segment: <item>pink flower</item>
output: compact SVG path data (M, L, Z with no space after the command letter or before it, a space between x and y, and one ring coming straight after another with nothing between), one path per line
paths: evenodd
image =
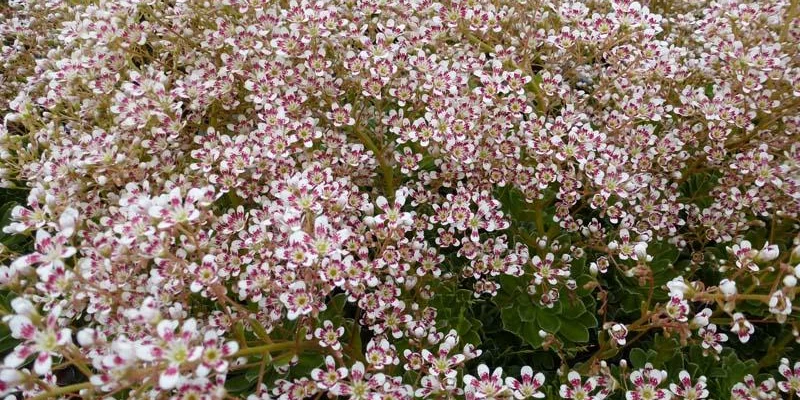
M59 318L61 311L61 307L53 307L43 321L43 327L38 327L32 322L32 318L37 320L41 319L31 302L22 298L15 298L11 304L15 313L5 320L11 332L12 337L22 341L4 358L4 365L9 368L16 368L20 366L32 355L36 355L34 365L34 371L41 376L51 372L52 360L52 355L59 355L59 348L71 344L71 329L59 327Z
M563 384L560 387L559 394L562 399L585 400L601 400L592 393L598 386L596 377L591 377L587 378L586 382L583 382L579 373L575 371L571 371L568 373L567 380L569 385Z
M736 266L740 268L746 268L754 272L758 272L759 268L754 261L760 251L753 249L751 243L746 240L742 240L739 244L735 244L727 249L736 257Z
M686 322L688 319L689 306L687 301L679 297L673 295L670 300L665 306L665 311L668 316L673 319L680 322Z
M444 377L451 378L456 376L458 371L455 369L462 364L466 359L465 355L461 354L450 354L456 344L455 338L449 337L440 343L436 354L431 353L428 349L424 349L420 352L424 361L428 364L429 372L434 375L443 375Z
M731 390L731 398L734 400L767 400L779 398L777 393L774 390L776 386L775 379L771 377L757 384L754 378L750 373L743 378L743 382L739 382L734 385Z
M709 392L706 388L706 380L705 376L701 376L694 385L691 381L691 378L688 372L684 370L679 373L679 380L680 386L674 383L670 384L670 389L674 395L680 399L692 400L703 399L709 397Z
M196 371L197 376L206 376L212 371L218 374L224 374L228 370L229 362L225 359L231 357L238 351L239 347L238 343L234 341L223 342L217 333L212 331L207 331L204 336L202 344L203 349L199 364Z
M34 246L35 252L16 259L10 266L11 270L26 276L30 270L30 267L38 264L36 271L42 281L48 281L53 274L61 275L65 265L64 260L75 255L77 251L75 247L69 245L69 237L58 232L55 236L43 230L36 231L36 241Z
M317 328L314 332L314 337L319 340L319 345L322 347L329 347L335 351L339 351L342 347L339 338L343 335L345 331L344 327L334 327L333 323L329 320L324 320L322 328Z
M193 263L187 269L194 278L190 285L190 290L195 293L203 291L205 297L208 288L219 280L219 279L215 255L208 254L203 257L200 265Z
M621 346L625 346L628 333L628 329L624 324L616 323L609 323L610 326L607 329L610 336L615 340L617 344Z
M367 345L365 355L367 362L372 368L380 370L384 368L385 366L395 364L399 361L396 355L396 351L394 345L391 345L384 337L378 336L371 340Z
M280 295L280 299L288 311L287 316L288 320L296 320L299 316L310 314L314 308L311 294L307 292L305 282L300 281L290 284L287 291Z
M342 395L346 393L345 385L341 382L348 376L348 369L344 367L337 368L335 360L332 356L327 356L325 359L325 369L320 369L318 368L311 371L311 376L314 380L319 388L325 390L330 390L332 394Z
M709 349L713 349L716 353L720 353L722 350L722 345L719 343L725 342L729 339L726 334L717 332L717 326L714 324L708 324L708 326L702 327L698 330L698 335L702 340L701 346L705 351Z
M530 398L543 398L546 396L539 390L544 383L545 379L544 375L541 372L534 375L532 368L528 366L522 366L520 380L518 380L512 377L507 377L505 381L506 386L512 390L515 398L519 400Z
M800 393L800 362L795 362L794 366L790 368L790 363L788 359L782 358L780 362L779 373L786 379L777 383L778 388L785 393L793 393L795 394Z
M332 393L355 400L379 400L383 398L382 390L386 381L386 377L382 374L375 374L369 377L365 372L365 368L363 362L357 361L352 366L349 373L350 377L349 382L339 384L336 390L331 389Z
M336 231L326 216L317 216L314 221L314 236L310 235L301 230L294 231L290 237L291 242L304 246L310 254L308 258L310 262L340 254L342 253L341 247L351 234L351 230L346 228L337 230Z
M774 314L778 323L784 323L792 311L792 306L791 299L781 290L775 290L770 297L768 305L770 313Z
M636 370L631 373L630 380L633 384L633 390L626 391L626 398L630 400L668 399L670 399L672 394L670 391L658 387L665 379L667 375L666 371L653 369L652 364L648 363L642 369Z
M497 368L490 374L489 368L484 364L478 366L478 372L477 377L467 374L463 378L465 385L465 394L467 399L500 399L508 396L511 392L508 387L504 385L502 375L502 368Z
M148 214L159 221L158 226L159 229L166 229L178 224L185 224L197 220L200 216L200 212L196 206L205 206L211 203L214 199L214 188L210 186L205 188L193 188L189 190L185 198L181 195L181 191L180 187L173 188L168 194L162 195L156 198L148 209Z
M551 253L548 253L543 261L538 255L534 255L530 261L534 269L533 276L534 276L533 283L540 286L544 281L552 285L557 284L560 278L569 277L569 270L553 267L555 255Z
M355 119L351 116L352 108L352 104L347 104L342 107L339 106L338 103L333 103L331 107L331 111L326 113L327 118L331 121L334 126L339 127L346 125L350 125L351 126L355 124Z
M755 329L752 323L747 320L742 313L734 313L732 323L730 330L737 335L741 343L747 343L749 340L751 335L754 333Z
M713 311L709 308L704 308L694 316L690 322L690 328L698 328L707 326L709 324L709 320L713 313Z
M189 319L182 324L180 331L175 332L180 323L174 320L162 320L157 326L158 339L154 342L146 341L141 342L135 351L137 356L142 360L149 362L164 362L166 366L159 378L159 388L170 389L180 385L184 378L181 373L181 367L186 364L195 362L203 356L203 347L193 343L197 337L197 320Z
M406 200L408 193L407 189L402 188L396 191L393 202L391 206L385 196L379 196L376 200L376 205L385 212L375 217L368 217L364 220L368 225L381 224L387 223L390 226L399 226L404 227L413 225L413 213L409 212L402 212L401 210Z
M765 243L763 249L759 251L755 258L755 261L763 263L769 262L775 260L779 255L779 247L775 244L770 245L769 243Z

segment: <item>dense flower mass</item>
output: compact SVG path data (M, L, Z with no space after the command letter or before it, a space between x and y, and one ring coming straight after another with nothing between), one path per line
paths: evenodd
M279 0L92 0L14 0L0 4L0 192L3 202L0 242L1 394L26 398L304 399L309 398L398 399L606 399L766 399L800 395L800 321L796 313L800 255L800 1L794 0Z

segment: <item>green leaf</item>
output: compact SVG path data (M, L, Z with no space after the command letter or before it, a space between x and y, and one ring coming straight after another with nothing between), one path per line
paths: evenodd
M535 307L531 304L523 304L526 302L531 303L530 299L527 299L521 302L518 302L516 309L521 321L529 322L530 321L535 321L537 318L537 312Z
M586 298L582 298L577 300L563 300L559 302L562 306L563 311L561 313L565 318L570 319L577 319L586 312L586 306L583 301L591 301Z
M540 348L544 340L539 335L540 327L532 322L530 322L524 325L522 333L522 339L528 343L535 348Z
M232 394L242 394L247 392L251 390L255 386L255 382L248 379L246 374L240 374L226 380L225 385L225 389Z
M475 301L471 291L464 289L460 289L452 285L442 284L437 287L437 293L431 300L430 305L438 310L437 321L437 325L443 330L455 329L462 339L477 346L481 344L480 334L482 323L477 319L472 316L470 308Z
M524 197L516 190L503 189L498 198L501 202L503 212L509 215L514 222L528 222L533 221L536 217L536 211L534 205L525 201Z
M0 339L0 354L4 354L18 345L20 341L14 338L9 334L4 334Z
M571 272L571 276L580 276L586 272L586 255L580 258L572 261L570 270Z
M708 83L704 88L704 94L709 98L713 98L714 94L714 84L712 83Z
M561 327L561 322L557 315L552 314L549 310L545 309L540 309L536 316L536 320L543 330L553 333L558 332Z
M298 355L300 356L297 364L291 368L289 376L294 377L308 377L313 369L321 367L324 363L324 359L323 355L314 351L308 351Z
M633 348L630 353L629 358L633 368L638 369L644 367L648 359L646 352L640 348Z
M588 342L589 338L589 332L588 328L579 321L573 320L568 320L566 319L562 321L558 334L573 342L579 343L583 343Z
M595 280L591 275L587 274L583 274L576 277L576 281L577 287L576 294L582 297L584 296L588 296L592 293L594 289L585 289L585 285Z
M523 321L519 318L518 314L515 313L513 309L507 308L501 310L501 318L505 330L516 334L522 338Z
M660 334L655 336L652 348L656 352L655 356L651 361L656 368L664 368L670 371L676 371L683 368L683 357L680 344L676 338L667 338Z
M587 312L582 313L578 318L574 319L579 322L588 328L592 329L598 327L598 322L593 312Z

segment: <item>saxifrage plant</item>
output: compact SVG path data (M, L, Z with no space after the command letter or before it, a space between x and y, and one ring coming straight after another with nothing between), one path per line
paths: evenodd
M771 399L797 396L800 388L796 294L800 254L800 0L495 0L491 1L377 0L15 0L0 4L0 177L2 201L0 392L13 398L352 399L517 399L532 398L597 399Z

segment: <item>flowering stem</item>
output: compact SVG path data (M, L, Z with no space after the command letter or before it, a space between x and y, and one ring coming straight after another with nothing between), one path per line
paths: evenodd
M597 361L604 358L608 358L613 355L606 354L607 351L612 349L617 350L613 353L615 354L624 347L628 346L642 337L647 332L652 328L649 326L644 326L644 328L636 337L629 341L624 345L614 348L611 347L614 339L610 337L605 341L601 341L599 349L593 354L591 358L582 365L583 370L582 372L587 373L594 365ZM642 325L649 321L652 315L648 312L643 312L639 319L628 325L629 331L634 331L638 329L640 325Z
M288 342L283 342L263 345L261 346L250 347L239 350L233 357L239 357L257 354L263 354L269 352L284 350L294 348L297 344L293 341L286 341Z
M792 21L798 12L798 9L800 5L800 1L796 0L792 0L786 12L787 15L785 21L791 21ZM792 24L788 22L786 22L782 28L780 35L780 39L782 42L786 40L790 29Z
M266 364L268 359L272 358L270 357L265 356L264 358L263 356L259 366L258 379L256 387L257 389L257 394L260 395L262 391L262 386L265 370Z
M754 300L764 302L769 302L770 295L766 294L756 294L743 293L733 296L737 300ZM694 297L694 300L699 301L705 300L712 301L725 300L723 293L701 293Z
M84 374L87 378L93 375L91 371L83 361L78 358L69 356L68 354L65 354L67 360ZM79 358L81 353L78 353Z
M386 160L384 158L382 153L370 136L367 134L356 125L355 132L364 146L375 154L375 156L380 166L384 181L385 190L387 197L392 197L394 193L393 174L393 170Z
M76 384L65 386L56 387L46 392L28 399L31 400L42 400L59 397L60 396L66 394L77 392L84 389L88 389L94 386L89 382L83 382L85 383Z
M260 339L268 344L273 344L265 328L261 325L259 321L254 318L250 318L248 322L249 322L254 332Z

